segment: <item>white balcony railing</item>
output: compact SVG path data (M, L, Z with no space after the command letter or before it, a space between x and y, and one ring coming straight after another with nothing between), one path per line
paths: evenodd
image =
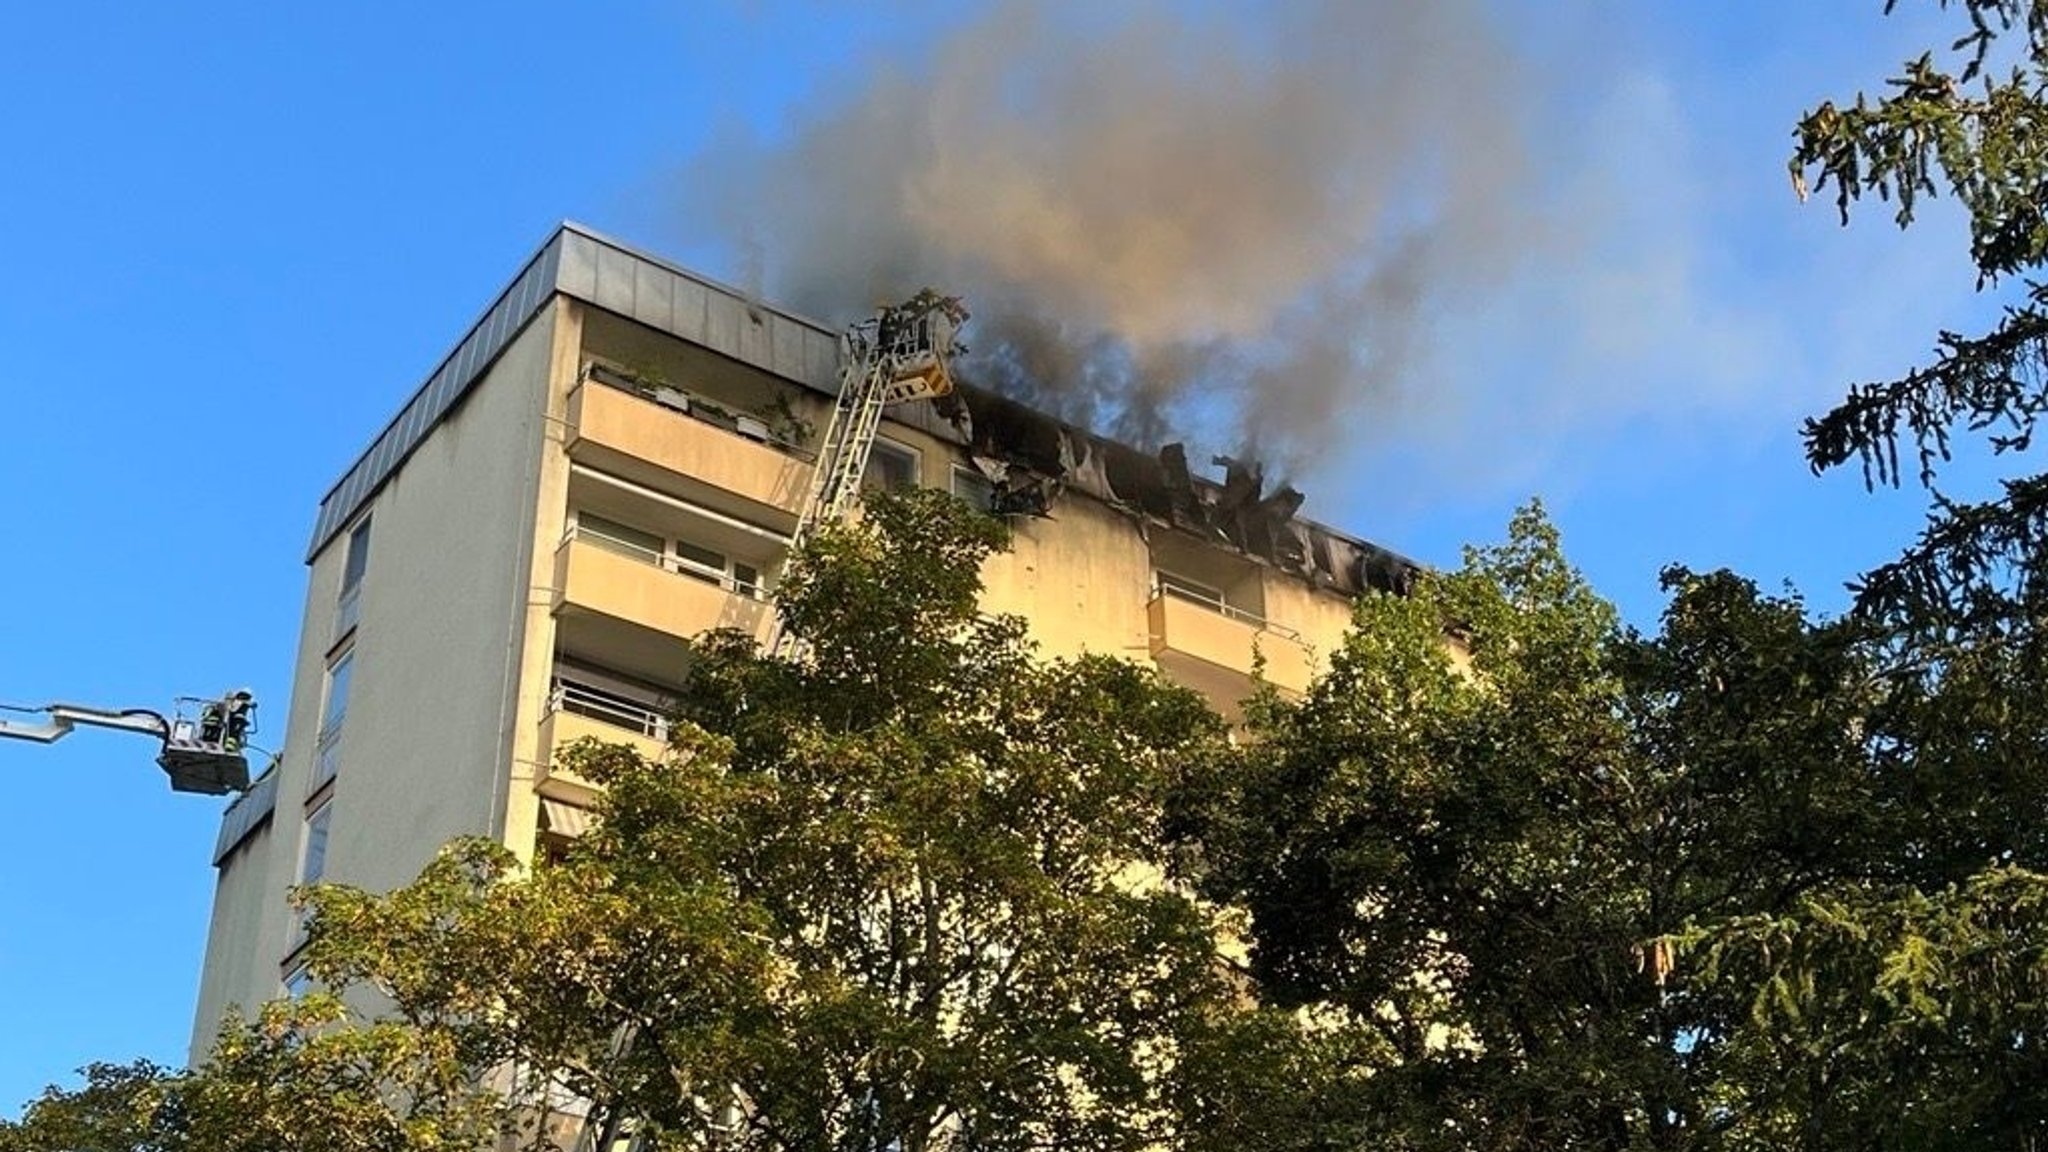
M650 704L567 678L557 677L551 687L548 702L549 713L564 712L580 715L666 743L669 737L669 721L664 713Z
M727 571L697 562L685 556L651 548L639 542L620 539L584 524L571 525L564 536L563 543L579 539L590 544L668 572L718 586L729 592L751 599L766 600L766 591L759 582L742 581Z
M1156 582L1152 588L1152 599L1166 596L1197 605L1230 619L1282 638L1298 642L1303 639L1299 630L1272 622L1259 615L1232 605L1219 597L1169 582Z

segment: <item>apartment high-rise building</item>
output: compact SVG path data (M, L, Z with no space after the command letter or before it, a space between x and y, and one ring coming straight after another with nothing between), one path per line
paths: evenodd
M407 882L453 837L487 835L523 855L584 827L592 786L553 765L553 750L585 735L658 749L665 738L664 698L685 670L688 638L718 626L769 634L772 593L841 372L838 333L571 224L554 233L321 502L308 554L309 580L281 761L226 811L214 858L220 872L194 1034L200 1055L229 1005L251 1008L294 987L301 927L285 898L292 885L325 879L381 890ZM1219 481L1194 478L1178 448L1151 455L1088 434L1005 399L966 388L951 398L890 409L868 469L871 485L937 487L1013 519L1015 547L985 567L987 608L1022 615L1046 654L1103 652L1151 662L1230 712L1252 689L1255 658L1281 691L1301 691L1348 624L1350 600L1365 587L1399 587L1413 567L1394 554L1297 517L1299 493L1264 491L1255 466L1225 462Z

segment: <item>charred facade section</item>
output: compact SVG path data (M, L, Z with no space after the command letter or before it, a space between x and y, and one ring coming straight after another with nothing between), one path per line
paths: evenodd
M1057 497L1068 487L1131 514L1147 524L1164 526L1249 555L1325 588L1353 596L1372 589L1406 595L1421 567L1403 556L1299 517L1304 494L1284 482L1268 492L1260 462L1219 455L1210 462L1223 472L1221 482L1194 474L1183 444L1168 444L1154 454L1096 436L992 391L962 384L953 395L934 403L934 411L965 445L976 467L994 486L993 510L1004 514L1051 515Z

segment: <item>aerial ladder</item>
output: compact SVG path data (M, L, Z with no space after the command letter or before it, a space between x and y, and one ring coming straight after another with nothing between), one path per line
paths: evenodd
M179 696L171 717L149 709L113 710L62 703L34 707L0 705L5 711L43 717L35 721L0 718L0 737L52 744L82 725L129 731L153 737L161 744L156 763L167 773L173 791L215 795L246 791L250 785L246 738L254 729L255 702L249 691L234 691L214 700ZM189 706L195 717L184 715Z
M958 299L926 289L899 305L882 307L874 317L847 328L840 336L841 376L833 411L820 447L809 492L790 542L789 555L795 555L823 526L845 522L856 503L885 408L949 395L954 387L949 362L955 352L955 336L969 315ZM769 647L777 657L794 658L802 648L778 615Z
M790 540L788 555L793 556L825 526L845 522L856 504L885 408L949 395L954 387L949 361L956 351L955 336L969 315L959 300L927 289L899 305L882 307L874 317L847 328L840 336L840 381L834 408L820 445L809 490ZM631 1119L615 1111L601 1127L593 1126L589 1113L584 1116L574 1147L575 1152L614 1148ZM805 648L777 614L768 648L777 657L794 660ZM614 1051L619 1054L631 1049L636 1035L629 1025L614 1035ZM631 1137L630 1148L642 1148L639 1137Z

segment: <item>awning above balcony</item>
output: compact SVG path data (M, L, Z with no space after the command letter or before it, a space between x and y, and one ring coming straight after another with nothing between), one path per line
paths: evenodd
M543 831L570 838L580 837L588 830L591 817L588 811L562 801L543 797L541 801L541 820Z

